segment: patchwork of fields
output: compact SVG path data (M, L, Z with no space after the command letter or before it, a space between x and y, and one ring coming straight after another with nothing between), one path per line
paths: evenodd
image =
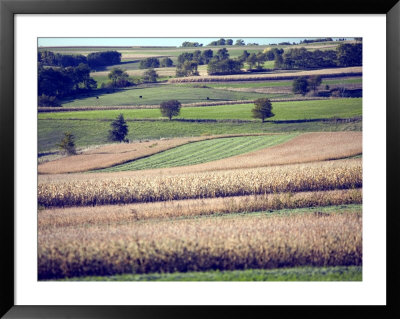
M99 89L81 96L62 100L62 106L56 113L42 109L38 114L38 280L129 281L155 280L236 281L244 280L305 281L362 281L363 248L362 219L363 176L362 161L362 98L340 96L325 98L314 93L304 97L291 91L293 79L299 75L322 74L323 78L316 91L331 89L362 90L362 67L310 70L282 70L226 76L206 76L206 65L201 65L199 77L175 78L175 67L156 69L165 82L139 85L119 90ZM145 70L139 68L140 60L147 57L171 57L174 63L182 52L191 52L198 48L147 48L123 47L115 49L122 53L121 66L132 76L140 76ZM122 113L128 128L128 143L109 143L110 122ZM274 116L262 121L252 117L253 101L262 97L271 98ZM178 99L183 105L179 115L170 120L162 117L157 105L169 99ZM67 130L74 134L77 154L68 156L59 152L57 145ZM67 48L51 48L56 52L67 54L86 54L108 48ZM108 81L107 75L112 65L90 73L99 83ZM336 47L336 42L303 45L312 50L326 50ZM241 55L244 48L230 47L231 58ZM257 53L265 47L250 46L245 48L249 53ZM272 70L272 60L263 66Z

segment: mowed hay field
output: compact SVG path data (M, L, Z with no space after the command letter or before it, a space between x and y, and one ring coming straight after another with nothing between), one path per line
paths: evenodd
M254 136L250 135L244 137L250 139L256 137L264 136L271 140L281 141L279 144L244 154L230 157L220 160L208 161L203 164L147 170L138 172L130 168L130 164L136 163L135 159L160 152L157 156L167 153L161 151L169 149L175 153L179 153L179 145L201 140L212 140L217 137L206 137L143 142L128 144L111 145L88 151L82 154L45 163L38 166L39 173L50 174L57 174L79 172L96 169L102 163L109 163L109 171L114 171L114 165L123 160L128 162L121 167L124 172L101 174L97 173L72 175L74 179L103 178L126 176L161 175L176 173L176 174L202 172L229 169L252 168L277 165L303 163L345 158L360 155L362 151L362 132L315 132L296 135L291 134L259 135ZM51 176L39 175L39 182L69 179L71 175L61 175ZM194 147L193 152L201 153L205 151L202 144L190 143ZM141 162L152 161L152 156L146 156ZM213 153L220 157L219 149L215 149Z

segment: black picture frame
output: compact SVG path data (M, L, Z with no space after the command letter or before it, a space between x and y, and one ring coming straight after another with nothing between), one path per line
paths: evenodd
M232 315L246 318L256 315L310 317L324 315L347 318L352 318L370 315L376 318L389 318L400 317L398 288L399 280L395 265L396 253L396 246L399 242L397 202L396 202L398 177L400 122L400 85L399 80L400 34L400 4L398 0L380 1L367 0L303 1L268 2L256 3L252 6L227 5L223 2L204 0L199 7L181 0L164 1L160 0L85 0L81 1L73 0L0 0L0 128L1 136L0 140L1 164L0 177L3 187L1 193L1 223L0 302L0 314L6 318L164 318L168 317L181 318L227 317ZM385 14L387 19L386 39L387 43L387 118L386 145L387 201L386 205L387 231L387 306L220 306L29 306L15 305L14 300L14 207L15 168L14 141L14 14L122 14L288 14Z

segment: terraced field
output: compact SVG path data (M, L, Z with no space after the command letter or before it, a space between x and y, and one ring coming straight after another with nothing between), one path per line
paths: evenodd
M131 170L138 170L192 165L221 159L245 153L272 146L286 141L295 136L294 134L283 135L255 136L234 137L214 139L191 143L158 153L149 157L140 159L120 165L96 171L99 172L111 172Z

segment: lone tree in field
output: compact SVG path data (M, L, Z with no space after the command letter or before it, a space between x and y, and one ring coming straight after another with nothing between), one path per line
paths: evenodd
M70 132L66 132L65 131L64 136L59 144L56 145L64 152L68 155L72 155L76 154L75 143L75 136Z
M179 101L175 100L170 100L168 101L162 102L160 105L160 110L162 115L169 118L170 121L174 115L175 116L179 115L181 106L181 104Z
M304 96L308 91L309 93L309 84L307 78L307 77L302 76L295 79L294 78L292 90L295 94L301 94Z
M255 101L255 106L252 110L253 116L253 118L261 118L263 123L266 117L267 118L274 116L272 112L272 106L271 101L267 98L260 98Z
M125 120L124 119L123 114L120 114L115 120L111 122L111 130L109 130L109 139L112 141L118 141L120 142L125 141L125 138L128 132L128 127Z

